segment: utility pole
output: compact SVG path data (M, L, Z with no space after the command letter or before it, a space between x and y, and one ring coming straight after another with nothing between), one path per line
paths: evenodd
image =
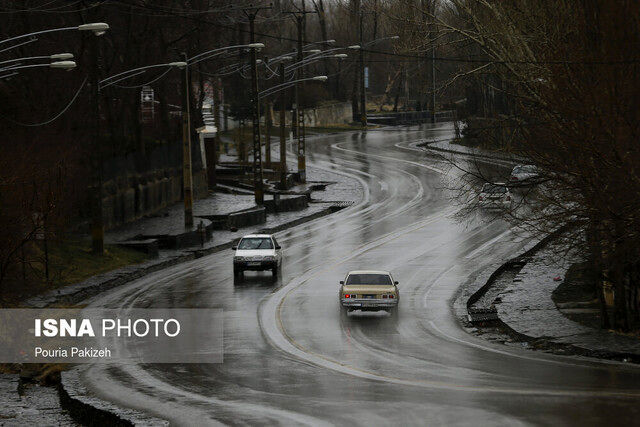
M435 82L435 59L436 55L435 44L436 39L435 30L435 25L433 22L429 23L427 17L430 13L433 21L436 11L436 0L421 0L421 5L422 13L425 25L425 28L429 27L428 36L428 41L432 43L431 49L430 68L430 77L427 84L430 88L430 115L431 123L435 123L436 119L435 111L436 107ZM425 62L428 62L428 54L425 54Z
M280 100L281 104L280 109L280 150L280 183L281 189L286 189L287 185L287 171L286 148L286 136L285 132L286 110L287 103L286 102L286 90L283 90L280 96ZM281 84L286 84L285 71L285 67L283 63L281 63L279 69L279 73L281 77Z
M408 75L408 71L407 67L405 67L404 72L404 90L405 98L404 111L407 111L409 107L409 88Z
M271 132L273 123L272 122L272 116L271 112L272 112L271 104L268 100L265 104L265 164L267 168L271 168Z
M366 98L365 77L364 59L363 42L363 13L362 9L359 9L359 43L361 48L359 50L359 58L360 80L360 104L361 122L362 126L366 128L367 124Z
M257 205L264 205L263 175L261 141L260 132L260 116L259 93L257 74L257 57L256 48L251 48L251 71L252 93L252 110L253 140L253 171L254 191L255 201ZM255 43L254 24L256 13L249 14L250 30L250 43Z
M305 153L306 149L305 144L304 111L300 104L300 96L301 86L298 81L295 85L295 105L297 120L298 157L298 171L300 182L306 182L306 176ZM296 16L298 33L297 48L297 62L303 62L303 36L304 12L300 15ZM304 74L303 67L301 67L295 71L294 79L301 79Z
M300 93L304 86L298 81L294 87L294 104L293 108L294 112L292 116L292 128L297 129L296 133L298 144L298 174L301 182L306 182L306 159L304 110L300 104ZM314 11L306 11L303 3L303 9L294 11L285 11L284 13L292 14L296 20L298 34L297 43L297 55L296 62L300 63L304 60L303 51L304 27L306 13L317 13ZM294 72L294 80L302 79L304 75L304 67L299 67Z
M252 111L252 119L253 131L252 135L253 145L253 171L254 191L255 201L257 205L264 205L263 173L262 156L260 129L260 114L259 93L257 69L257 48L252 47L250 59L251 63ZM246 9L243 11L249 20L250 26L250 43L255 43L255 19L260 10L272 8L269 6L267 7L254 7L250 8L251 12Z
M190 93L189 68L187 65L184 70L183 89L183 112L182 116L183 120L183 174L184 224L186 229L191 229L193 226L193 215L192 172L191 139L190 106ZM188 57L186 52L182 52L183 61L188 64Z
M432 55L431 62L431 107L432 105L431 112L431 122L436 124L436 109L435 78L435 37L432 37L433 42L434 46L432 46L431 57Z
M297 95L296 103L298 107L298 174L299 178L302 183L306 183L306 144L304 107L301 105L299 95ZM302 0L301 22L298 28L298 60L301 61L304 59L303 52L303 44L306 44L306 4L305 0ZM304 92L304 82L296 83L296 89L298 93ZM300 79L304 78L304 67L301 67L295 77Z
M91 231L92 239L92 252L97 255L104 255L104 228L102 198L103 176L103 149L100 139L100 82L101 78L100 74L101 70L100 61L99 37L93 37L92 46L92 52L91 81L93 92L94 128L92 161L93 159L92 176L92 201L91 205L92 221Z
M214 88L214 107L213 111L214 119L214 124L216 128L216 131L214 139L214 159L215 163L211 169L210 174L210 184L212 184L212 188L216 188L217 181L216 172L216 166L219 161L220 145L221 145L220 132L222 131L221 116L222 86L221 79L219 78L215 80Z
M267 168L271 168L271 132L273 123L272 120L272 105L270 101L265 101L265 164ZM268 63L267 57L264 58L264 64Z

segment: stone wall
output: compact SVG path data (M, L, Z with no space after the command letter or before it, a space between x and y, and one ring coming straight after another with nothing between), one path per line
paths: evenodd
M351 103L344 102L320 107L309 110L305 110L305 122L310 126L324 126L334 124L346 124L351 123L353 119L352 114L352 108Z
M305 122L306 126L324 126L336 124L346 124L352 122L352 116L351 103L345 102L320 106L315 108L305 109ZM274 123L274 126L279 126L279 111L274 111L272 115ZM290 110L287 110L285 117L285 121L286 125L290 125L292 115Z
M352 116L351 103L347 102L338 102L333 104L320 106L315 108L305 109L305 122L307 126L324 126L336 124L346 124L352 122ZM228 116L227 121L227 129L236 129L239 123ZM272 115L274 126L279 126L279 111L273 111ZM291 110L287 110L285 123L288 127L291 122ZM245 125L250 126L251 122L247 120ZM260 119L264 125L264 114Z
M103 215L105 228L110 229L145 216L153 214L169 206L182 200L182 170L174 168L169 168L145 173L130 174L126 176L121 176L105 182L103 189ZM206 197L208 190L205 170L194 171L193 180L194 199Z

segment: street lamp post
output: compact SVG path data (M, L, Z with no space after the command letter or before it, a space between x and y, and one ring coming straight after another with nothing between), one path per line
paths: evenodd
M279 74L281 78L281 83L273 87L267 89L259 93L259 97L263 98L278 92L283 92L280 99L281 100L280 117L280 185L284 190L286 187L286 175L287 171L286 158L285 115L286 103L285 90L302 82L307 81L326 81L328 77L323 75L300 79L288 82L286 80L286 74L284 64L280 64L279 70Z
M253 131L252 135L253 139L253 176L255 201L257 205L264 205L263 174L262 155L260 131L260 109L259 92L257 70L257 47L251 47L251 74L252 96L252 121ZM255 14L249 15L250 29L250 42L254 44L255 40L254 28Z
M281 105L280 108L280 149L280 185L281 189L287 189L287 173L286 150L286 136L285 131L286 111L286 91L282 91L280 98ZM284 63L280 63L279 69L281 80L281 84L286 85L285 68Z
M257 67L258 62L257 57L257 51L264 45L258 46L255 43L255 18L261 10L272 9L271 3L269 6L250 6L244 9L244 13L249 20L250 26L250 43L252 44L250 57L251 65L252 96L253 142L253 171L254 191L255 201L257 205L264 205L263 172L261 143L260 130L260 112Z
M100 145L97 139L99 132L99 105L98 96L99 77L97 37L93 44L93 57L92 81L94 93L94 145L93 166L92 170L93 178L92 204L92 229L91 227L93 253L102 255L104 252L104 227L102 215L102 158L100 152ZM105 23L90 23L72 27L65 27L38 31L10 38L0 41L0 45L42 34L55 32L76 30L81 31L92 31L96 36L101 36L109 29L109 25ZM55 68L69 68L70 64L65 65L55 62L50 65ZM35 66L25 66L21 67L13 67L14 71L20 68L31 68ZM4 51L25 43L20 43L11 47L2 49ZM73 61L58 61L65 62L71 63Z
M300 91L303 90L303 83L308 80L304 78L304 65L317 60L330 57L343 58L345 54L330 55L322 56L323 53L343 49L341 48L330 49L324 52L317 50L305 60L303 56L303 52L302 39L300 35L302 30L302 18L297 16L298 31L299 29L297 62L287 67L286 70L294 73L296 83L294 87L294 100L292 120L292 129L297 118L297 130L296 134L298 142L297 150L298 152L298 173L299 179L302 183L306 182L306 149L304 109L300 104ZM360 48L359 44L347 47L347 49L351 49Z
M184 211L184 225L186 229L191 229L193 225L193 184L192 163L191 140L190 105L190 94L189 69L186 65L184 68L183 87L183 111L182 115L183 127L183 189ZM186 52L182 52L183 62L188 63L188 58Z
M304 111L300 104L300 92L301 88L299 83L296 83L294 91L296 119L297 124L296 128L298 160L298 173L299 179L302 183L306 182L305 147ZM302 38L303 30L303 23L305 15L304 13L296 16L298 34L297 47L297 62L303 62L303 42ZM304 77L303 70L301 69L295 71L294 78L298 79Z
M292 129L298 141L298 172L300 181L304 183L306 179L305 156L304 111L300 104L300 92L302 88L297 82L294 89L294 102L292 118ZM296 21L297 31L297 61L302 63L304 49L303 42L305 31L306 14L317 12L313 11L307 11L303 2L302 10L296 7L296 11L286 11L283 13L292 14ZM305 75L302 69L299 73L297 70L293 77L301 81L299 77ZM319 52L315 48L313 52Z
M211 58L232 49L243 48L259 49L264 47L264 43L256 43L252 42L248 44L229 46L213 49L188 58L185 52L182 53L183 62L176 62L168 64L161 64L157 66L168 65L184 68L183 89L183 160L184 226L190 229L193 225L193 180L192 163L191 140L190 101L190 90L189 67L197 63ZM127 78L136 74L132 74L124 78ZM142 67L146 69L151 67ZM134 72L138 70L130 70Z
M94 130L93 139L93 148L91 158L92 167L91 209L91 213L92 221L91 225L92 247L92 252L97 255L104 255L104 224L102 198L103 176L103 160L102 145L99 140L100 136L100 71L99 36L103 35L108 27L108 24L104 30L94 31L95 36L92 42L92 62L90 70L90 81L93 93L93 126Z
M363 13L360 9L359 16L359 37L361 49L359 51L360 86L361 122L362 126L366 128L367 124L366 95L366 90L369 82L365 85L365 75L364 52L363 48L384 40L394 39L398 39L400 36L393 36L380 38L363 44ZM369 76L367 75L367 80L369 80Z
M361 125L366 129L367 123L366 98L365 78L364 57L364 52L361 48L359 51L360 85L360 102L361 106L360 110L361 116ZM359 10L359 42L361 47L363 44L363 15L362 10Z
M74 55L70 53L61 53L57 54L41 56L37 56L18 58L9 60L1 61L0 64L1 65L0 70L4 70L22 65L23 62L27 61L43 59L47 59L58 62L73 59ZM4 64L10 64L8 65L2 65Z
M326 55L318 56L317 55L312 58L310 57L305 59L301 62L297 62L285 67L285 73L291 73L313 62L323 59L338 58L343 59L349 56L346 54L334 54L330 55Z
M33 37L38 35L55 32L76 30L81 31L92 31L97 36L101 36L109 29L109 25L105 23L91 23L87 24L83 24L78 26L66 27L44 30L38 31L17 36L2 40L0 40L0 45L25 38Z
M299 79L282 83L259 92L259 98L262 99L266 97L274 94L290 87L294 87L296 83L310 81L318 81L325 82L328 78L324 75L320 75L307 78Z
M272 117L272 105L270 101L268 101L264 104L265 112L265 157L264 161L265 167L270 168L271 166L271 134L273 122Z
M431 50L431 107L432 105L431 112L431 123L436 123L436 103L435 82L435 43Z
M20 65L9 67L1 68L0 72L9 72L9 74L0 75L0 79L8 78L14 75L18 74L17 70L47 67L57 69L61 69L69 71L76 67L76 63L73 61L57 61L47 64L42 64Z
M306 53L317 52L321 52L320 50L315 48L313 49L308 49L314 45L323 44L330 45L336 42L331 38L330 40L326 40L314 42L309 43L303 46L303 51ZM297 47L296 50L286 53L284 53L269 60L269 63L280 60L284 58L288 57L297 53ZM330 50L338 50L344 48L336 48Z
M93 253L102 255L104 252L104 227L102 215L102 157L100 151L100 145L97 139L99 132L99 102L98 98L99 90L98 42L96 37L93 44L93 64L91 72L91 81L94 93L94 148L92 158L93 167L92 170L93 177L92 182L93 187L91 208L92 214L92 226L91 228ZM105 23L90 23L77 26L43 30L17 36L0 41L0 45L27 38L31 38L37 35L55 32L76 30L79 31L92 31L95 36L101 36L109 29L109 25ZM24 42L2 49L2 51L14 48L25 43ZM59 65L55 68L68 68L70 64L65 65ZM71 61L58 61L61 62L73 62Z

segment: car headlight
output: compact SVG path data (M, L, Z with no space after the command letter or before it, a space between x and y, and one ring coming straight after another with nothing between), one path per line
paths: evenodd
M245 261L245 257L241 256L236 256L233 258L237 261Z
M275 256L271 255L266 255L268 256L264 256L263 259L265 261L271 261L275 260Z

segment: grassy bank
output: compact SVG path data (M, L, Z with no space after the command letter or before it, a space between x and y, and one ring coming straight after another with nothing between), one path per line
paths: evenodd
M62 287L69 286L87 279L92 276L144 261L149 257L144 253L115 245L105 245L105 252L103 256L97 256L91 253L91 242L87 240L75 239L66 239L50 242L45 246L43 241L33 241L26 246L23 260L18 264L11 278L3 287L2 297L4 306L12 307L19 306L20 302L32 296Z

